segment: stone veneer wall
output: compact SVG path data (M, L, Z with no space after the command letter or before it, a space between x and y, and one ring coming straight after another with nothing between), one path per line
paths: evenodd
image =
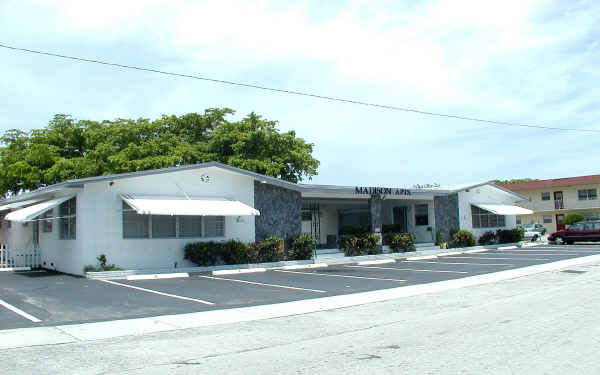
M285 239L290 236L301 234L301 196L300 192L283 188L269 184L254 181L254 207L260 211L260 216L255 216L255 240L259 241L264 239L270 235L281 237Z
M442 232L444 240L449 240L449 232L451 228L458 230L460 229L459 214L459 209L458 194L454 193L446 196L438 196L434 197L435 222L436 226L436 231Z

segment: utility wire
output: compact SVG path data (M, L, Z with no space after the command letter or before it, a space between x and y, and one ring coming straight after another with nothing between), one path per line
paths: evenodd
M485 119L458 115L439 113L410 108L388 105L367 102L298 91L281 89L251 84L187 74L171 72L155 69L122 64L99 60L78 57L36 50L17 47L0 43L0 47L16 51L49 56L84 62L104 65L127 69L156 73L166 75L193 79L236 86L294 95L339 102L392 110L414 113L424 115L471 121L503 126L520 127L553 130L600 133L600 129L566 128L508 122Z

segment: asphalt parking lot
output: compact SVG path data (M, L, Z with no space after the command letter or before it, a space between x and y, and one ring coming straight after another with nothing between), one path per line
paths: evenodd
M91 280L48 271L0 272L0 329L79 323L205 311L276 303L427 283L472 276L584 256L600 254L600 245L578 245L562 246L548 245L539 247L498 250L428 259L368 265L340 265L316 269L282 270L271 270L259 273L215 276L209 273L192 274L187 278L144 280Z

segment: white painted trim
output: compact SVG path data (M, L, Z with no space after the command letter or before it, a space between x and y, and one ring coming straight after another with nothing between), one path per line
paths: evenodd
M440 253L436 255L439 257L447 256L460 255L464 253L465 252L459 251L455 251L453 252Z
M364 261L358 262L357 265L372 265L383 264L394 263L397 261L394 259L384 259L382 260Z
M329 264L323 263L316 263L316 264L296 265L294 265L284 266L279 269L288 270L309 269L323 268L327 268Z
M255 273L262 272L266 272L266 268L260 267L261 268L256 267L258 268L239 269L225 270L220 270L212 271L212 275L223 275L238 274Z
M0 268L0 272L6 271L4 272L17 271L30 271L31 269L31 267L9 267L5 268Z
M140 280L161 279L181 278L185 278L189 277L189 273L172 273L168 274L158 274L136 275L130 275L125 278L128 280Z

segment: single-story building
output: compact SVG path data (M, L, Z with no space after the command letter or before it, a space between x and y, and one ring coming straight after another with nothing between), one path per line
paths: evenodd
M464 186L415 189L405 188L297 184L214 162L200 164L71 180L20 194L0 202L1 225L0 232L0 264L16 264L25 259L32 265L74 274L83 274L84 265L97 265L96 256L105 254L109 263L125 269L193 267L184 257L184 245L190 242L235 239L246 242L260 241L270 235L285 237L307 232L316 237L321 248L336 248L338 236L345 227L367 226L374 233L381 233L385 226L393 225L396 231L416 233L417 242L432 243L438 230L446 236L451 229L467 229L477 236L488 230L515 227L515 215L530 212L514 204L526 197L488 182Z

